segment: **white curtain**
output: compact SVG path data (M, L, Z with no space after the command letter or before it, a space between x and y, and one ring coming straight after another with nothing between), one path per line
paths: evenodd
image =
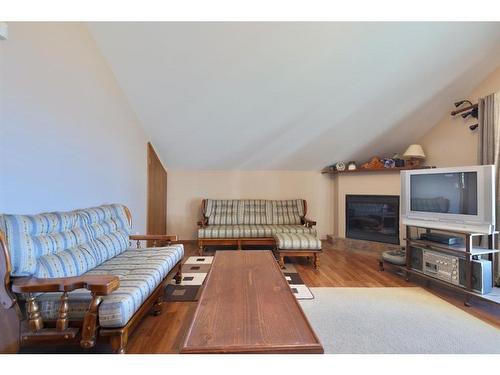
M500 229L500 205L499 207L500 197L499 193L500 191L500 92L480 98L478 103L479 121L478 159L480 164L485 165L492 164L496 166L496 194L495 198L496 206L496 230ZM500 264L497 254L496 271L496 284L500 287ZM497 245L498 247L498 238Z

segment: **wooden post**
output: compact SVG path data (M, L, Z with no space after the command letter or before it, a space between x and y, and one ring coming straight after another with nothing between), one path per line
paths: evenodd
M319 253L315 252L314 255L314 268L317 269L319 268Z
M29 328L30 328L32 332L37 332L43 328L43 321L40 314L38 304L35 299L32 293L28 293L28 297L26 303L26 307L27 311Z
M279 258L279 264L282 269L285 269L284 258L284 256L280 255Z
M80 343L83 348L90 348L95 345L97 329L98 310L99 306L102 301L102 296L92 293L92 299L90 303L89 307L85 315L82 327L81 339Z
M68 312L69 308L68 297L68 293L64 292L61 297L61 302L59 310L58 318L56 322L56 329L60 331L62 331L68 328Z
M203 251L204 253L203 247L203 243L200 239L198 242L199 248L199 255L202 256L203 256Z
M126 352L126 348L128 341L128 332L125 328L121 334L120 334L112 336L110 340L112 349L114 353L121 354L125 354Z

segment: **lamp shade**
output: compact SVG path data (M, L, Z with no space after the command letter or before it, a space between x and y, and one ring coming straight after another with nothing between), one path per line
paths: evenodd
M407 149L403 155L403 158L408 159L413 159L411 158L420 159L424 159L426 156L423 150L421 145L417 144L411 144Z

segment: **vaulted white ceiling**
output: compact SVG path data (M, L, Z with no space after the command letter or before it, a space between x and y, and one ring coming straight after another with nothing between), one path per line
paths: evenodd
M453 101L464 97L500 64L500 23L110 23L88 23L92 34L142 124L168 168L217 169L319 169L338 160L364 160L371 156L403 151L408 144L415 141L450 111Z

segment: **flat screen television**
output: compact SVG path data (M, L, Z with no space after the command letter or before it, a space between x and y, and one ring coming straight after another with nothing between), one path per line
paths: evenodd
M479 166L410 170L401 172L401 206L402 224L407 225L413 225L438 229L463 231L490 234L495 230L495 169L491 164L484 166Z

